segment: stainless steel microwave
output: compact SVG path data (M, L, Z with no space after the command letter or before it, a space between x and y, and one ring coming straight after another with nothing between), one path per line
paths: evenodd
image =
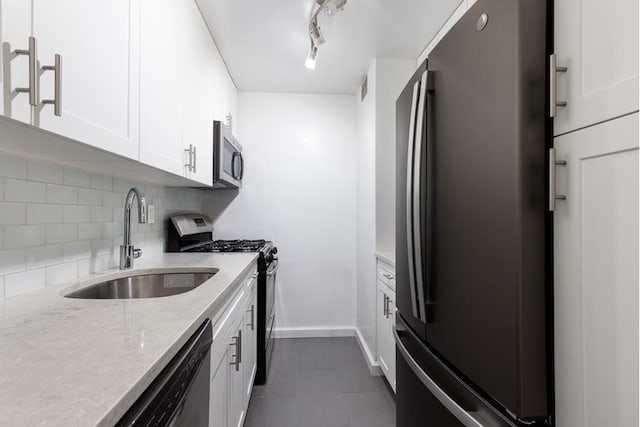
M228 127L219 121L214 121L213 131L214 135L213 160L213 188L241 188L244 171L244 160L242 154L242 147L232 134Z

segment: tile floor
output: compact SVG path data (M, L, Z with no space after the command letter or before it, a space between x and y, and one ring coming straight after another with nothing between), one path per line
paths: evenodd
M266 385L254 387L244 427L395 427L395 403L393 393L383 378L371 376L359 347L354 338L311 338L307 339L278 339L275 344L274 355Z

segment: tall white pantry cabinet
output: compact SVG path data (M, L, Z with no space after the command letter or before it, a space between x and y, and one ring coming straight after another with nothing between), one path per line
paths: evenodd
M563 0L555 2L555 49L558 67L567 67L557 73L557 100L567 102L566 107L559 106L554 120L555 174L555 194L567 199L557 199L554 215L554 314L556 427L638 426L638 213L638 4L637 0L615 0L604 2L592 0Z

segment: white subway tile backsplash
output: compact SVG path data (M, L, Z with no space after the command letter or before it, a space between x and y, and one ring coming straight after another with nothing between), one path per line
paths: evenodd
M155 204L156 220L155 224L137 224L137 203L132 210L132 242L142 249L145 257L157 256L164 251L167 218L179 210L202 211L202 191L185 188L171 188L134 182L119 177L115 178L93 175L88 172L37 161L20 159L0 154L0 299L44 286L74 279L78 277L117 266L123 230L123 209L126 192L134 186L144 193L148 202Z
M5 276L5 297L8 298L15 295L28 292L34 290L44 288L46 281L45 268L39 268L41 269L28 270L20 273L10 274Z
M63 209L62 205L38 204L27 204L27 216L26 220L27 224L37 224L58 223L62 223L63 219Z
M108 207L118 207L124 210L125 197L127 196L117 192L104 191L102 195L103 201L103 206Z
M32 181L62 184L64 180L63 177L63 167L61 166L50 163L40 162L29 160L27 167L27 178Z
M26 222L26 204L22 203L0 202L0 225L25 224Z
M61 263L63 259L62 258L63 250L62 245L58 244L55 245L39 246L26 249L26 269L33 269Z
M6 227L4 234L4 249L12 249L23 248L32 246L43 245L45 242L45 225L17 225L19 226Z
M46 188L47 192L47 203L62 204L78 204L78 188L75 187L58 185L48 184Z
M47 244L68 242L74 241L78 239L78 224L46 224L46 240Z
M7 201L22 202L44 202L46 199L46 188L45 184L23 180L10 179L6 178L5 181L4 199Z
M64 263L50 266L46 268L46 286L53 285L73 280L78 278L78 269L77 262L67 262L69 263Z
M78 240L88 240L97 239L102 237L102 223L84 223L78 224Z
M91 207L89 206L67 205L69 206L64 206L63 221L65 223L85 223L90 221L91 217Z
M91 188L110 191L113 190L113 178L104 176L96 175L91 175Z
M27 179L27 161L23 159L16 158L8 156L0 156L0 176L14 178L23 179Z
M79 191L78 203L81 205L85 205L102 206L102 192L99 190L94 190L90 189L80 188Z
M91 207L91 213L90 222L108 222L112 221L113 217L113 208L107 207Z
M64 184L71 186L89 188L91 187L91 175L87 172L76 169L65 167L64 170Z
M0 275L4 275L17 272L24 271L26 267L26 255L25 249L15 249L11 250L6 250L0 251Z
M92 254L91 251L91 244L89 240L81 240L72 242L65 243L63 247L63 262L75 261L83 259L90 258Z

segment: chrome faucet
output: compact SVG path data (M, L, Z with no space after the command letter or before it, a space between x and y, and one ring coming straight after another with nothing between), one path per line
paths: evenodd
M142 254L141 249L134 248L133 244L131 242L131 210L134 199L137 199L138 205L138 223L147 223L147 205L145 197L136 187L130 189L125 199L124 214L124 236L123 245L120 246L120 258L119 267L121 270L133 268L133 260L139 258Z

